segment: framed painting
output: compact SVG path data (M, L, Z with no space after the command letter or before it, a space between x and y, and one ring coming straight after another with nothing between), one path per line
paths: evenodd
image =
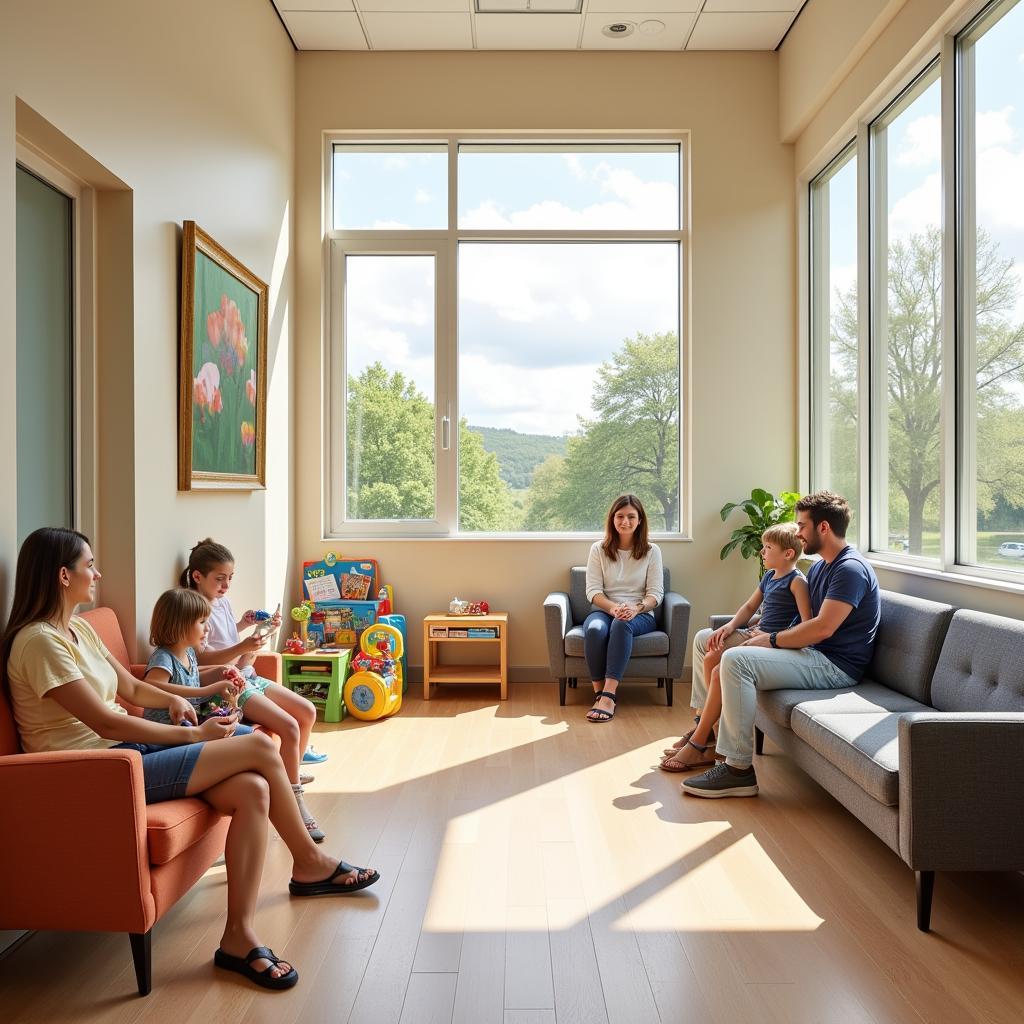
M183 223L180 359L179 370L179 490L207 488L255 489L265 487L266 431L268 286L190 220Z

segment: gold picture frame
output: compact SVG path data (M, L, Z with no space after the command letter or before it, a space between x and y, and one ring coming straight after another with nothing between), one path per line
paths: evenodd
M191 220L183 222L179 387L179 432L178 487L182 491L213 488L258 489L266 486L266 431L268 286Z

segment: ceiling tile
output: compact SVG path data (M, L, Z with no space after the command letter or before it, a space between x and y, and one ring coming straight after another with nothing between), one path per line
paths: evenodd
M703 13L740 12L794 12L801 8L806 0L706 0L703 9Z
M354 5L353 0L273 0L279 11L284 12L298 11L305 12L354 11Z
M660 12L671 13L692 13L700 9L701 0L590 0L587 10L589 15L607 12L617 14L621 16L631 12L639 14ZM627 20L638 20L632 14Z
M386 50L469 50L473 48L471 21L469 13L438 13L420 14L404 12L368 12L363 14L363 21L370 44L375 51Z
M475 20L478 49L535 50L576 50L582 17L578 15L564 14L524 15L519 14L478 14Z
M302 12L282 12L283 19L297 47L301 50L367 50L368 47L356 13Z
M774 50L786 32L794 17L791 12L771 13L703 13L699 16L687 47L688 50Z
M406 12L423 13L446 12L460 12L468 14L471 10L472 0L357 0L357 5L360 12Z
M652 50L680 50L686 42L695 17L694 13L668 13L662 12L646 13L620 12L587 14L582 43L582 49L595 49L629 51ZM612 38L605 36L602 31L603 27L614 22L624 22L634 25L634 31L628 36ZM641 30L646 21L649 28L657 28L659 23L665 27L653 35Z

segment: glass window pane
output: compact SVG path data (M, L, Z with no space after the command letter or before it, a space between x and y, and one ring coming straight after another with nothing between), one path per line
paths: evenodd
M1024 571L1024 205L1021 188L1024 173L1024 4L1006 3L995 8L963 41L961 66L967 81L961 94L974 99L963 112L964 130L963 231L960 241L964 277L965 379L963 397L962 529L959 561Z
M463 145L459 147L459 181L458 220L460 229L552 229L677 230L680 225L679 145Z
M347 375L346 426L346 507L348 520L426 520L435 518L435 421L434 416L435 260L432 255L350 255L345 256L345 360Z
M611 499L625 490L638 494L646 506L652 530L679 530L679 247L676 243L514 244L466 242L459 247L459 529L466 531L557 531L600 530Z
M873 397L873 548L939 558L939 476L941 457L940 417L942 382L942 237L940 85L936 66L873 127L871 139L875 169L875 235L873 239L874 341L880 374Z
M411 145L335 145L333 153L333 228L339 230L376 229L447 229L448 188L447 149L445 145Z
M18 166L16 174L17 250L16 254L17 490L17 529L19 542L40 526L73 526L72 307L72 199Z
M852 513L847 539L856 546L859 542L859 429L858 418L860 349L858 315L857 246L857 154L853 147L811 184L811 260L812 427L813 489L830 489L847 497Z

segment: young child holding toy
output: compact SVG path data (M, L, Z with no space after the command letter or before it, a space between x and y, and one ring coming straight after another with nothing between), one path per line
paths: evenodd
M245 687L237 697L245 721L262 725L280 737L282 759L309 833L317 843L326 837L303 803L304 787L313 777L300 774L300 761L322 761L327 759L309 748L309 737L316 718L316 710L308 700L279 685L257 675L252 664L255 655L266 643L266 635L258 631L242 639L238 631L259 623L256 611L246 611L238 621L226 596L234 574L234 557L225 546L207 538L193 547L180 582L182 587L197 592L207 600L211 607L206 643L198 652L199 664L223 663L237 664L245 680ZM279 609L266 621L272 631L281 625Z
M795 523L783 523L771 527L763 533L761 555L766 571L758 587L727 623L713 632L704 631L706 650L702 652L698 636L694 648L695 659L703 653L701 678L708 683L706 700L695 718L695 727L664 752L660 767L667 772L681 772L715 765L715 741L714 728L721 714L722 701L719 665L726 649L743 645L758 632L773 633L787 628L795 622L808 620L812 614L806 577L795 565L803 551ZM762 615L756 626L746 627L759 607Z
M155 649L147 665L145 681L164 691L188 700L196 710L200 723L215 714L215 705L225 708L236 708L237 693L244 688L244 679L236 668L218 665L200 669L195 651L205 640L210 607L205 598L195 592L176 589L163 593L157 602L151 618L150 643ZM147 720L172 725L167 709L145 709L144 716ZM251 732L249 727L241 727L236 734Z

